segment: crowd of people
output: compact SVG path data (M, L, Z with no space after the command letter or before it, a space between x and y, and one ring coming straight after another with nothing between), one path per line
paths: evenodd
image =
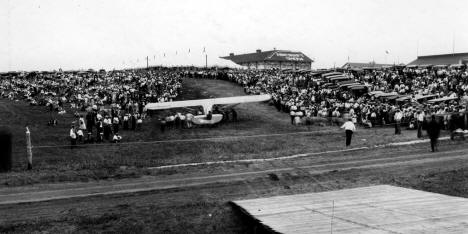
M209 111L206 115L200 110L187 111L183 113L181 112L173 112L160 116L159 123L160 128L161 132L165 132L166 130L175 129L189 129L194 127L193 121L195 116L200 116L204 115L206 120L211 120L212 116L218 114L222 115L222 119L221 119L220 123L233 122L237 122L238 118L237 113L234 108L221 109L215 106L213 111ZM218 124L211 124L208 126L215 126Z
M185 69L124 70L105 72L88 71L84 72L17 73L2 77L0 81L0 95L11 100L24 100L33 105L47 106L48 111L61 114L71 111L75 114L76 120L70 131L72 145L81 142L85 143L110 141L119 142L122 138L119 134L119 129L139 130L146 116L143 109L147 102L169 102L175 99L180 92L183 77L200 77L229 80L242 86L247 94L257 94L266 93L272 95L272 102L278 111L289 113L291 117L291 124L313 123L315 116L331 120L335 118L351 119L353 123L371 127L390 124L395 125L395 134L401 133L401 124L418 130L418 138L421 134L423 123L433 115L437 115L443 127L450 130L466 128L466 114L465 96L468 96L468 71L466 66L404 67L396 67L384 69L344 69L340 72L351 81L361 84L365 87L365 91L342 88L323 78L325 72L266 70L203 70L195 72ZM200 113L173 113L160 119L161 132L168 128L192 128L191 119ZM386 96L371 95L376 92L391 94L404 98L400 101L384 99ZM448 98L439 104L429 104L421 97ZM57 125L57 119L51 119L48 125ZM237 118L237 114L232 112L233 118ZM228 119L229 113L223 113Z
M365 92L343 89L332 85L322 78L320 73L306 72L286 72L279 70L239 70L220 73L216 78L232 81L243 86L246 93L254 94L267 93L272 95L274 105L278 110L290 113L292 124L304 123L312 117L336 118L349 117L356 123L370 127L374 126L399 123L403 123L407 126L416 129L420 128L420 122L434 115L440 116L445 128L450 128L450 121L453 116L448 114L460 113L462 117L466 111L466 107L463 97L468 96L468 71L465 66L451 67L445 66L420 68L396 67L387 69L351 70L342 70L343 74L353 81L358 82L367 87ZM371 95L375 91L394 94L403 97L407 97L404 102L391 101ZM428 104L425 99L418 100L419 96L437 98L447 97L450 101L437 104ZM464 122L457 118L456 124L461 128L465 128ZM400 133L400 129L396 129L396 133Z
M157 69L155 70L125 70L105 72L86 71L78 72L48 72L16 73L3 76L0 82L0 95L11 100L25 100L31 105L38 105L45 106L50 113L52 117L48 124L53 126L57 124L56 114L62 115L69 111L73 113L76 119L70 131L71 144L74 145L78 142L89 143L110 141L115 142L120 142L119 128L134 130L140 129L146 114L143 109L147 102L165 102L172 101L180 93L182 73L171 69Z

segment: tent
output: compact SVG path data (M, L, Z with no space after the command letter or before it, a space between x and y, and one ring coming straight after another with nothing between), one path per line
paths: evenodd
M416 100L418 101L423 100L428 100L433 99L438 96L434 94L430 95L423 95L425 96L419 95L415 95Z
M223 59L219 58L217 58L212 61L208 60L210 63L207 65L210 67L229 68L236 69L246 69L246 67L239 65L235 63L230 60Z
M441 98L433 99L428 101L429 104L433 104L435 103L449 101L453 100L457 100L459 98L457 97L443 97Z
M339 84L339 87L348 87L348 88L352 86L361 85L360 83L356 82L352 83Z
M337 75L343 75L343 73L337 72L332 72L328 73L322 74L322 77L327 77Z
M401 96L395 100L398 102L403 102L411 99L411 96Z

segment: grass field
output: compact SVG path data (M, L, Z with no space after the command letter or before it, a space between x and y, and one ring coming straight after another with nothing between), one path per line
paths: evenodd
M444 171L437 173L427 173L421 174L409 171L405 168L384 169L332 172L318 175L298 174L287 174L279 175L279 180L264 177L245 181L220 184L183 189L174 189L157 192L135 194L127 196L96 197L92 198L59 201L17 205L11 208L7 207L0 207L9 212L8 216L14 216L17 221L0 224L0 233L31 233L35 232L48 233L94 233L98 232L115 233L262 233L260 227L252 222L231 206L228 201L269 196L315 192L380 184L389 184L459 196L468 197L468 190L466 169Z
M71 112L58 117L59 125L54 127L46 126L51 114L44 107L30 106L23 102L14 102L7 100L0 100L0 119L12 130L14 137L14 165L12 173L0 175L0 186L6 186L48 182L79 181L114 178L135 177L148 174L147 167L196 162L274 157L344 148L344 136L338 126L294 126L290 124L288 114L277 112L275 108L263 103L242 104L236 107L240 121L222 124L214 128L172 129L161 133L155 116L145 120L142 131L122 131L123 140L121 144L101 144L83 145L74 149L62 145L69 145L68 134L69 128L74 119ZM244 95L242 88L227 81L184 79L181 99L192 99ZM415 131L407 131L395 138L392 127L371 129L359 129L353 140L353 147L368 146L396 141L415 139ZM34 171L26 171L26 154L24 124L30 124L34 157ZM278 134L284 135L265 136L242 138L225 138L233 136L244 136ZM153 142L180 139L194 139L194 141L176 142ZM205 138L219 138L220 139L199 140ZM39 148L43 146L55 146L48 148Z
M31 107L23 103L0 100L0 117L5 125L10 127L14 135L15 164L13 172L0 174L0 186L7 189L11 186L34 187L28 184L98 180L118 180L122 178L146 176L151 179L180 178L201 175L211 175L236 172L254 172L262 170L272 170L270 174L197 186L136 193L60 200L12 205L0 205L0 233L234 233L261 233L262 229L232 207L229 202L234 200L332 190L379 184L388 184L464 197L468 197L468 176L465 157L444 161L435 160L465 155L466 142L441 142L440 153L430 154L428 143L395 147L382 147L355 151L330 153L295 159L258 163L241 163L221 165L188 167L159 170L151 170L146 167L183 163L254 158L265 158L303 153L318 152L344 148L344 133L336 126L293 126L289 124L289 115L277 112L272 106L263 103L245 104L237 106L240 121L236 123L226 123L214 128L171 130L161 133L154 119L145 121L143 130L139 132L123 132L124 142L119 145L93 145L71 150L67 147L34 148L34 171L25 171L24 123L30 123L34 146L55 145L67 145L68 126L73 119L70 114L59 117L59 127L48 127L46 123L49 117L44 107ZM185 79L182 99L244 95L241 88L226 81ZM359 128L353 140L353 147L374 145L416 139L415 131L403 131L403 135L395 137L393 127L370 129ZM158 141L201 138L219 138L206 140L143 143L143 141ZM247 136L277 133L285 135L232 138L228 136ZM376 167L360 167L374 160L381 160ZM285 167L292 169L285 171L276 170ZM125 144L125 142L141 142L137 144ZM399 161L399 164L385 164Z

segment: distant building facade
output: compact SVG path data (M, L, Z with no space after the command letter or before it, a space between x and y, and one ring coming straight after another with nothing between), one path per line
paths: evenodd
M347 69L379 69L387 67L391 67L395 65L392 64L380 64L373 62L366 63L352 62L347 62L340 68Z
M239 65L244 66L250 69L281 69L304 70L311 70L311 65L314 61L301 52L296 52L284 50L278 50L264 51L258 50L254 53L234 55L232 52L229 56L221 57L219 58L230 60L235 63Z
M418 56L417 59L409 63L407 66L411 66L432 65L434 66L439 65L455 65L468 64L468 53L455 53L451 54L429 55L422 56Z

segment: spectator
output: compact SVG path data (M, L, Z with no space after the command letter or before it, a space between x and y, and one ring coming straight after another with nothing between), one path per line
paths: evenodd
M433 115L431 116L431 120L428 124L426 129L430 139L431 148L432 152L438 151L437 147L437 143L440 133L440 125L436 120L435 115Z
M75 127L76 126L72 125L70 130L69 137L70 135L71 149L75 148L77 141L77 137Z
M354 131L356 131L356 128L354 124L351 119L349 119L340 127L343 128L345 130L346 138L346 147L350 146L352 137Z

